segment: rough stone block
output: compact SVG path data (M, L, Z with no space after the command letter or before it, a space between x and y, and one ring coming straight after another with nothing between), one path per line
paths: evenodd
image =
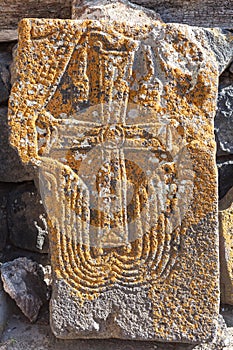
M227 193L224 198L220 201L219 206L219 219L220 241L220 259L221 295L221 301L224 303L233 305L233 186Z
M42 18L70 18L71 14L71 0L43 0L42 2L37 0L32 0L23 2L20 0L9 0L5 1L0 1L0 12L1 16L0 29L0 42L4 42L8 41L17 40L17 29L18 23L22 18L27 17L31 18L35 17Z
M6 52L1 52L0 50L0 103L6 102L9 97L10 91L10 77L9 66L11 61L11 57L10 53ZM1 50L1 46L0 48Z
M48 239L47 216L39 194L34 184L30 182L21 184L16 187L10 192L8 202L8 219L9 237L14 246L25 249L42 253L48 253L49 248L48 245Z
M49 216L51 254L53 273L53 293L51 303L51 326L56 336L62 338L114 338L187 342L207 341L216 335L219 297L218 277L217 189L213 121L216 107L219 63L215 50L211 51L211 44L215 39L230 42L232 35L224 36L218 29L208 31L183 25L166 24L147 15L141 20L136 8L133 21L99 20L23 20L20 25L16 67L18 76L11 93L9 115L11 130L11 144L17 148L23 162L37 165L40 170L40 191Z
M218 96L218 107L215 120L215 128L220 150L228 153L233 154L233 76L231 73L231 84L220 88Z
M37 263L30 260L24 257L25 258L18 258L13 261L7 262L1 265L1 277L3 284L4 289L11 297L29 320L33 322L37 319L41 306L46 302L47 298L47 287L43 279L43 271Z
M9 301L9 297L3 289L3 287L1 279L0 280L0 336L1 336L4 329L9 318L11 312L12 306Z
M224 161L223 162L221 158L217 165L218 169L218 173L219 193L219 199L222 199L230 189L233 185L233 160L228 160Z

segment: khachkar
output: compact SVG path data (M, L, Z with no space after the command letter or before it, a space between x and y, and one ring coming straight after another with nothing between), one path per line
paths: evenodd
M124 15L117 20L47 20L31 19L23 20L20 25L18 51L16 61L17 74L9 103L9 121L11 129L11 144L17 148L23 162L32 164L39 169L41 195L49 216L51 257L53 270L53 293L51 303L51 326L56 336L64 338L114 338L198 342L213 337L216 331L219 298L218 279L217 194L213 121L215 111L219 69L218 54L214 41L226 48L232 39L218 30L204 30L183 25L164 24L151 13L132 7L133 15L124 22ZM228 54L221 61L222 65L227 64Z

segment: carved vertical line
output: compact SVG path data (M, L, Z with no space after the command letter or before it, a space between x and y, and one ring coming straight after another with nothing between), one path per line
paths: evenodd
M126 170L125 157L123 149L119 149L118 151L119 157L120 178L120 182L121 206L122 220L122 224L124 231L124 243L128 243L129 241L128 223L127 212L127 175Z

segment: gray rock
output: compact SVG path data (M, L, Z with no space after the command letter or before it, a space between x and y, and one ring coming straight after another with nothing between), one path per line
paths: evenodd
M217 0L206 0L198 1L170 0L163 1L159 0L132 0L132 4L133 3L147 7L152 9L161 15L163 21L171 23L183 23L191 25L206 27L218 27L227 28L232 27L232 0L224 0L220 2ZM85 0L76 0L72 2L77 6L81 6Z
M13 261L2 264L1 269L1 276L3 283L4 290L14 299L16 303L27 318L33 323L37 318L41 307L46 301L47 288L45 283L43 279L43 273L41 269L37 263L30 260L26 258L18 258Z
M221 313L227 325L228 328L233 327L233 306L231 305L222 305L221 309ZM233 331L233 328L232 329Z
M224 71L219 78L219 91L220 91L224 88L228 86L233 84L233 75L230 69L231 66L225 70Z
M0 336L4 330L5 327L9 317L11 313L11 304L9 301L9 297L3 289L2 281L0 279Z
M233 59L233 36L231 32L227 30L223 30L219 28L211 28L204 29L204 28L200 30L204 32L206 37L205 39L207 43L208 42L210 49L215 55L219 68L219 74L221 74L231 63Z
M10 53L6 52L0 52L0 103L6 102L9 97L10 89L10 75L9 68L11 61L11 57Z
M218 141L220 150L229 153L233 154L233 80L232 84L222 88L220 88L218 98L218 107L215 120L215 128Z
M223 198L224 196L233 185L233 160L225 160L227 161L219 162L217 165L218 169L219 187L219 199Z
M22 165L21 161L16 150L10 146L8 139L9 133L9 128L7 118L7 109L7 107L0 108L0 128L1 132L0 143L0 181L7 182L19 182L23 181L32 180L34 175L34 169L28 166Z
M232 74L233 72L233 63L232 63L229 68L229 70Z
M9 235L11 240L14 245L20 248L42 253L48 253L49 248L48 245L48 234L46 218L46 214L39 194L34 184L30 182L29 183L19 184L10 194L8 204L8 219Z
M5 1L0 1L1 6L0 8L1 12L0 33L0 42L3 41L3 42L17 39L17 28L18 24L21 19L26 17L31 18L70 18L71 6L71 0L43 0L42 2L37 0L24 1L18 0L9 0Z
M148 18L155 20L161 20L160 15L153 11L139 6L135 4L133 4L126 0L121 0L117 2L113 0L77 0L73 1L72 14L72 19L87 19L87 18L100 20L101 19L109 20L126 21L130 21L131 23L135 20L137 22L139 19L148 22ZM115 10L117 6L117 11Z
M95 19L107 19L131 22L135 19L136 23L138 20L136 14L138 12L140 17L140 21L149 17L154 20L160 19L160 13L154 5L153 8L156 12L144 8L133 4L125 0L118 1L118 10L116 12L116 1L110 0L73 0L72 15L72 19L84 19L88 18ZM227 30L223 30L219 28L195 28L194 33L198 40L204 47L208 45L208 49L214 53L219 69L219 74L221 74L224 70L233 60L233 37L231 32ZM136 3L145 5L145 1L132 1ZM152 6L147 2L148 7ZM190 23L188 24L194 25L194 23ZM119 6L120 2L122 6ZM178 21L182 23L184 21ZM119 16L119 11L121 12Z

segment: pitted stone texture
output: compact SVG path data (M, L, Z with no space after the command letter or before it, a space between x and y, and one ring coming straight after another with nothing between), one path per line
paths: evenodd
M233 305L233 186L227 193L224 198L220 201L219 206L219 219L220 241L220 267L221 275L220 273L221 281L221 299L222 303L230 304Z
M204 343L195 347L194 346L194 350L231 350L231 345L233 345L232 341L233 341L231 336L230 331L228 331L226 324L221 314L220 316L219 314L218 331L215 337L212 341L213 342Z
M169 25L150 19L150 23L140 22L95 21L91 20L70 21L33 19L21 21L17 59L17 79L11 91L9 121L11 128L11 144L17 148L23 162L37 165L40 170L40 190L49 215L51 256L54 280L51 307L51 326L56 336L62 338L112 338L189 342L193 343L210 340L216 335L219 297L218 276L217 192L213 122L216 106L219 67L215 53L211 51L204 31L183 25ZM221 32L216 30L212 33L221 36Z
M9 237L14 246L24 249L42 253L48 253L49 248L48 245L48 237L47 216L39 194L34 184L29 182L18 185L9 195L8 206L8 219Z
M1 265L1 278L3 282L3 286L5 291L11 296L27 318L33 323L37 318L41 307L46 301L47 297L46 298L47 288L45 283L43 280L43 273L38 264L26 258L18 258L13 261L5 263Z

